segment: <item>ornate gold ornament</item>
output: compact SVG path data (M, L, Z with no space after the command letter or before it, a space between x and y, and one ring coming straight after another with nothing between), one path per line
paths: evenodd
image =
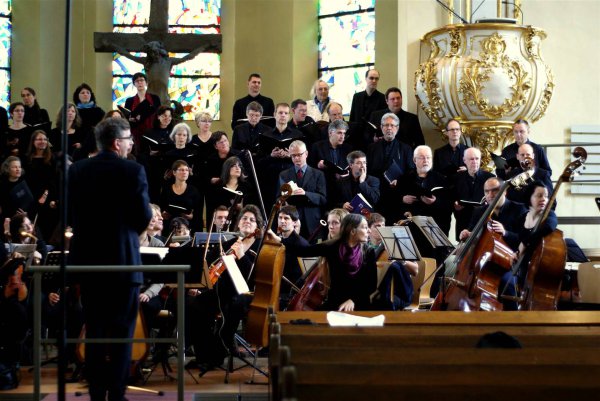
M449 25L426 34L422 40L422 44L429 47L429 59L421 63L415 74L415 91L418 103L431 121L442 130L448 119L455 118L461 122L466 139L482 150L483 162L489 161L489 153L504 145L508 136L512 139L511 132L512 124L516 119L524 118L533 123L543 117L550 102L554 89L554 76L541 57L541 41L546 38L545 32L536 27L494 23L479 23L466 25Z

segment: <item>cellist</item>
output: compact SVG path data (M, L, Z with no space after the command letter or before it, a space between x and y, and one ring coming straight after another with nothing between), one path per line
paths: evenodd
M189 334L194 348L196 359L189 362L186 368L198 368L201 376L208 371L220 366L229 352L233 352L233 340L235 332L241 320L247 312L252 299L251 294L238 294L226 270L212 289L201 292L190 300L187 310L188 315L186 320L191 325ZM240 233L240 238L231 242L222 244L223 251L232 250L241 273L248 284L249 288L253 288L254 278L252 267L257 256L258 240L263 234L256 235L257 229L262 228L264 224L262 216L258 208L254 205L246 205L239 213L236 225ZM220 326L215 328L216 319L221 314Z

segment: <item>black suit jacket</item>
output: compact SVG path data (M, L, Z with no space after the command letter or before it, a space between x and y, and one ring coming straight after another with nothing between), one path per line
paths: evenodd
M319 160L327 160L333 162L330 150L331 146L329 140L327 139L316 142L312 147L309 153L308 158L308 164L313 167L317 168ZM344 143L338 147L338 156L337 165L342 168L346 168L348 165L346 158L351 151L350 145Z
M396 114L400 120L400 124L396 139L406 143L413 149L420 145L426 144L424 138L417 115L408 112L401 109L400 111ZM369 121L374 125L378 127L377 131L371 131L378 136L382 136L383 134L381 130L381 120L384 114L392 112L387 108L385 109L376 111L372 113ZM373 138L373 133L369 136L371 143Z
M453 150L449 143L435 150L433 157L433 169L442 174L448 176L453 176L458 168L465 165L464 162L464 152L468 147L460 142L457 146L456 150ZM452 172L450 175L449 171Z
M69 260L72 265L130 265L141 264L138 235L146 229L152 215L149 205L148 186L144 169L140 164L120 158L113 152L104 151L92 158L84 159L73 164L69 171L69 201L71 213L70 220L74 235L71 241ZM103 283L127 283L142 284L142 275L139 271L135 273L107 273L82 275L83 280L93 280L99 285Z
M532 146L534 154L534 159L536 167L538 167L548 171L551 176L552 172L546 153L543 148L539 145L529 140L526 143ZM505 147L501 152L501 156L507 160L512 158L516 158L518 151L519 146L515 141ZM506 179L513 174L506 174L504 169L497 169L496 173L501 179Z
M366 180L358 185L356 188L358 190L353 190L352 182L353 178L350 174L349 176L344 177L337 181L336 201L335 203L337 207L342 207L345 202L349 202L360 192L373 207L375 207L380 197L380 181L375 177L367 175Z
M274 115L274 103L272 99L259 94L255 97L251 97L249 94L246 96L236 100L233 107L231 128L234 129L239 125L245 123L238 120L246 118L246 109L249 103L256 100L263 108L263 116L268 116L270 117ZM274 127L275 125L275 119L267 119L265 121L267 126Z
M481 202L484 195L483 187L486 180L494 176L493 174L484 170L478 170L473 178L470 177L467 171L461 171L454 176L453 201L466 200L468 201ZM454 214L456 219L456 230L457 238L461 231L468 227L474 208L470 206L466 206L460 210L454 210Z
M383 182L383 173L389 168L393 160L401 168L404 174L406 173L415 167L413 161L413 152L409 145L396 139L390 142L390 158L386 158L385 150L386 142L385 140L381 140L368 146L367 159L370 173L378 178Z
M258 139L260 134L268 132L273 129L259 122L256 126L252 128L249 123L246 122L235 127L232 136L232 148L239 150L249 150L255 155L258 151Z
M302 180L302 185L297 185L305 190L308 199L310 203L307 205L298 207L299 212L302 224L303 232L312 233L319 223L322 213L322 209L325 205L327 201L327 193L325 175L319 170L308 166ZM298 183L295 167L282 171L279 175L279 188L285 183L292 181ZM293 204L293 196L287 200Z

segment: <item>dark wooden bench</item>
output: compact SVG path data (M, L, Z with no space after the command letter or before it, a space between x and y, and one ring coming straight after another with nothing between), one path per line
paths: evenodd
M326 314L321 312L285 312L278 314L273 330L271 352L273 391L274 399L325 400L398 400L428 397L447 400L488 399L596 399L600 386L600 312L540 312L468 313L456 312L386 313L386 326L377 328L351 327L333 328L326 325ZM474 347L482 336L495 331L502 331L517 338L523 349L483 349ZM294 325L289 322L300 318L311 320L316 325Z

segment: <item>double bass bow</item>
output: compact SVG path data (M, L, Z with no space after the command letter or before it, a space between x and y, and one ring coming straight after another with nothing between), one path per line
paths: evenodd
M561 230L557 229L542 237L532 252L520 297L518 298L519 310L556 310L557 308L567 255L567 249ZM534 235L541 230L556 199L560 187L563 182L572 180L574 172L586 162L588 152L582 147L576 147L573 151L573 156L577 159L566 166L555 186L552 194L541 216L532 231ZM513 268L513 274L516 272L527 252L523 252L518 261Z
M502 305L497 298L498 288L502 276L510 269L513 252L504 242L501 237L488 228L488 224L495 209L500 199L510 186L519 189L532 179L533 172L529 168L532 164L532 159L526 159L524 167L525 171L503 184L495 198L488 206L461 250L457 252L455 260L451 263L455 266L456 275L452 278L446 277L434 301L431 310L458 310L463 311L486 310L502 310Z
M281 279L283 274L283 270L285 263L285 246L269 238L265 235L262 240L254 267L256 269L255 282L255 290L253 299L249 309L246 327L246 338L250 343L260 347L265 347L268 343L268 310L270 306L276 311L278 310ZM286 183L281 186L280 195L273 207L267 223L266 229L268 230L273 224L274 219L284 202L292 195L293 191L290 185Z

